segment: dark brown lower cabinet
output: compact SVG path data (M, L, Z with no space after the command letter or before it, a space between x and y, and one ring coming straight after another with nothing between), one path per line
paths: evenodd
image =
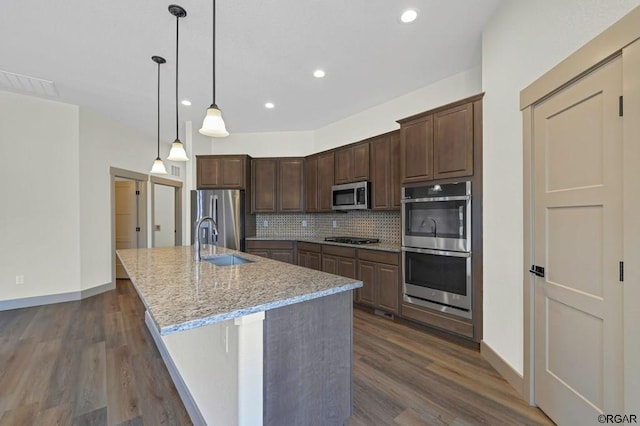
M248 240L246 246L247 253L280 261L292 264L296 264L295 258L294 241L270 240Z
M356 251L354 248L328 245L323 245L322 251L323 271L349 278L356 279Z
M363 286L359 291L359 297L355 300L362 304L381 309L391 313L398 314L400 291L400 282L399 255L395 253L358 249L358 274L357 278L363 282Z
M298 242L297 251L297 264L301 266L316 270L322 270L322 265L321 261L322 257L321 250L321 245L319 244L303 242Z

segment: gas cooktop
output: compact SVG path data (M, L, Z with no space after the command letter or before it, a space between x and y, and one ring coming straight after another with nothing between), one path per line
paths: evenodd
M379 243L379 239L367 238L354 237L342 236L338 236L336 237L326 237L324 241L331 242L335 242L347 244L354 244L358 245L363 244L368 244Z

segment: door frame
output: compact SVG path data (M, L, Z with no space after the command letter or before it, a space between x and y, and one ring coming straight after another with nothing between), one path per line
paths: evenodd
M155 184L173 187L174 189L174 208L175 222L174 245L178 246L182 245L182 201L183 183L184 182L155 176L150 176L151 194L151 213L152 231L151 246L155 247Z
M112 283L115 289L116 280L115 261L116 256L115 251L115 241L116 237L115 222L116 209L115 202L115 184L116 178L122 178L136 181L137 187L140 192L138 200L137 218L140 229L139 236L139 248L144 248L148 247L147 230L147 187L148 175L114 167L110 167L110 180L111 230L111 255Z
M523 396L530 404L535 405L534 394L534 279L528 271L529 267L533 262L533 189L532 144L533 106L537 104L618 55L623 55L623 82L624 116L637 118L633 120L623 120L623 255L625 262L625 274L623 286L624 313L623 318L624 360L624 405L626 413L635 408L640 399L640 357L640 345L637 338L640 333L640 307L632 301L640 300L640 265L631 261L640 258L640 240L631 236L640 234L640 220L636 219L640 208L640 199L634 191L640 179L640 144L634 142L640 140L640 99L639 78L632 85L629 76L640 75L640 41L634 46L629 46L640 38L640 7L637 7L520 92L520 108L523 114L523 230L524 234L523 271L524 366L522 388Z

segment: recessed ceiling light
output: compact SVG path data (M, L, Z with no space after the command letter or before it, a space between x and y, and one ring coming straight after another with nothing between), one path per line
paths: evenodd
M313 74L315 78L323 78L325 76L325 72L323 70L319 69L317 70L315 70Z
M182 102L180 103L185 106L190 106L193 104L190 101L185 99L185 100L180 101Z
M406 9L402 14L400 18L400 20L404 23L408 23L412 22L417 18L418 14L417 10L415 9Z
M276 106L271 102L267 102L266 104L265 102L265 107L268 109L272 109Z

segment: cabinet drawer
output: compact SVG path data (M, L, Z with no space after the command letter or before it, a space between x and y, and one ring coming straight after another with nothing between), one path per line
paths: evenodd
M352 258L355 258L355 249L353 248L339 246L327 245L323 245L323 254Z
M305 242L298 242L298 250L313 252L320 253L321 251L321 246L320 244Z
M247 240L246 243L247 249L293 249L294 245L294 241L270 240Z
M358 249L358 255L359 259L364 260L380 263L383 263L393 265L399 265L399 254L395 253L373 250Z

